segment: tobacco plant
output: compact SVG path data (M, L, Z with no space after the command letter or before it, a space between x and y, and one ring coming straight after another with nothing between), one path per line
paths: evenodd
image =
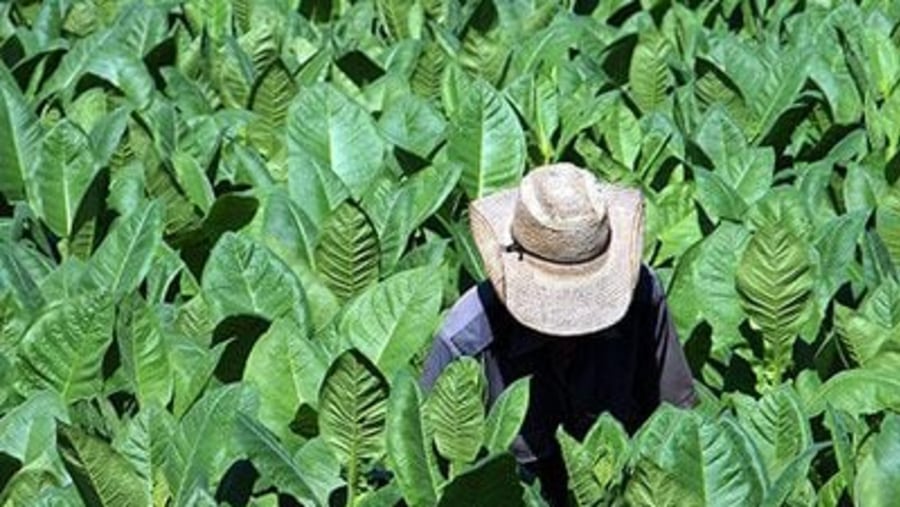
M427 393L418 384L422 360L443 317L460 293L485 276L466 223L468 201L516 184L530 168L557 161L575 162L606 180L642 189L647 213L644 259L660 276L702 400L693 411L663 406L632 436L605 414L581 441L559 430L572 500L579 505L893 505L900 492L900 156L900 4L891 0L353 0L14 0L0 5L0 505L543 505L539 486L519 472L509 450L528 408L528 379L515 383L488 408L480 364L472 358L455 362Z

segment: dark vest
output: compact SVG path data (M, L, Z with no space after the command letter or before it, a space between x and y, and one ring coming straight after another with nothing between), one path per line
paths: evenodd
M525 376L531 376L529 408L520 433L538 461L527 466L541 478L549 500L555 505L563 505L566 492L565 471L555 434L559 425L575 438L582 439L602 412L609 411L631 434L647 419L660 402L659 383L660 370L656 356L657 345L654 331L657 313L652 300L652 274L642 266L638 285L631 304L624 318L608 329L586 335L573 337L553 337L523 326L511 316L497 296L491 283L486 281L478 285L478 293L487 315L495 339L484 352L485 360L495 364L505 385Z

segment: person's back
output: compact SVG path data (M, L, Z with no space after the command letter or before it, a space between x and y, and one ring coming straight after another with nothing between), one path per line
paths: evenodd
M508 281L517 275L511 273L531 252L523 248L505 249L514 256L496 263L497 250L502 242L495 242L473 223L473 232L491 277L468 290L449 312L426 361L421 384L428 390L446 365L460 356L480 357L488 383L489 403L493 403L502 390L518 378L531 376L529 409L512 452L528 471L540 478L545 496L553 505L564 505L567 493L566 472L555 434L559 427L581 440L600 414L608 411L633 433L662 401L690 407L695 400L691 377L666 307L664 294L657 278L648 267L635 263L632 273L606 273L621 280L631 277L629 293L622 294L621 283L606 283L619 293L615 301L596 284L579 292L573 282L603 274L601 267L616 264L607 260L591 271L572 273L567 280L565 268L583 268L595 258L569 264L560 263L562 274L542 256L537 261L542 272L530 277L545 276L546 292L553 292L555 281L564 285L558 292L562 301L516 298L518 319L507 305L511 294L498 294L497 286L508 292ZM554 171L568 177L582 178L581 171L571 166L553 166L532 172ZM608 317L585 326L584 321L596 317L576 305L587 306ZM607 232L607 242L601 252L616 252ZM606 297L607 301L578 299L577 295ZM572 315L587 316L573 320ZM537 227L532 236L542 231Z

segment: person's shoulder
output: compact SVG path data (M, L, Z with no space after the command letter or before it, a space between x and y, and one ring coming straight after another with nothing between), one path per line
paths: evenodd
M646 305L653 305L658 303L663 296L663 289L662 284L656 272L648 265L643 262L640 266L640 271L637 284L633 296L633 302L637 304Z
M492 295L490 283L486 281L475 285L464 292L447 313L439 333L440 337L456 355L474 355L485 349L494 340L484 301Z

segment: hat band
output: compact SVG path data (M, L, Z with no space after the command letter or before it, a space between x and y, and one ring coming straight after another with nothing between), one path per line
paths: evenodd
M564 259L552 258L529 249L523 245L513 237L512 243L503 247L506 253L518 253L520 261L525 254L549 263L563 265L578 265L591 262L602 256L608 249L604 247L598 248L595 252L585 257L572 260L570 259Z

